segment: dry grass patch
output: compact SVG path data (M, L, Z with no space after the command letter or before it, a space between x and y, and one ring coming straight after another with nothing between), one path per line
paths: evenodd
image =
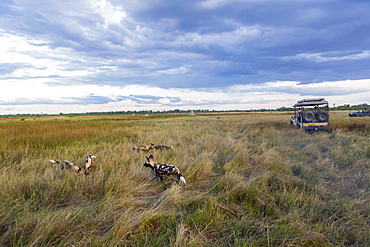
M103 116L47 119L5 120L0 122L0 246L237 246L369 246L369 203L370 190L368 130L369 119L349 119L341 113L334 113L331 117L333 131L329 134L321 132L309 135L290 126L287 113L240 113L222 115L217 119L218 114L206 114L189 117L184 115L136 116ZM154 174L144 167L145 156L154 155L156 161L176 165L187 180L187 185L182 187L166 178L168 189L164 190L159 180L148 181ZM95 155L92 174L86 176L68 172L48 162L49 159L69 160L80 166L87 154ZM143 152L134 151L129 148L150 144L174 146L170 150Z

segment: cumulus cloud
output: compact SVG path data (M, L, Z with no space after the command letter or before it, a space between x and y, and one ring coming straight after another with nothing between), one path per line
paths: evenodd
M367 81L370 77L368 66L370 59L368 27L370 23L370 17L367 12L370 5L367 1L301 1L243 0L166 1L162 0L150 1L84 0L78 1L34 1L6 0L0 2L0 83L17 85L17 89L11 87L0 92L2 105L7 105L5 112L10 111L12 102L16 106L37 104L37 109L49 101L59 111L65 103L70 110L80 109L76 105L84 105L83 110L97 109L110 110L110 107L160 107L185 106L243 107L259 103L263 106L279 105L284 99L268 97L273 93L293 100L298 96L313 95L331 97L342 96L354 101L353 95L358 94L361 100L364 91L368 91ZM247 101L234 88L252 94L252 99ZM353 82L363 85L361 89L352 87ZM228 100L223 99L225 90L229 92ZM138 92L132 88L141 88L145 90ZM286 86L282 82L293 83ZM48 96L53 93L53 100Z

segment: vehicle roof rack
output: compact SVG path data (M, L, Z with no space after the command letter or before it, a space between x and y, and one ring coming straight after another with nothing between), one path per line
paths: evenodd
M306 102L317 101L325 101L325 98L315 98L311 99L303 99L296 102L298 103Z
M313 99L304 99L297 101L297 103L292 106L294 107L307 106L324 105L329 103L323 98L315 98Z

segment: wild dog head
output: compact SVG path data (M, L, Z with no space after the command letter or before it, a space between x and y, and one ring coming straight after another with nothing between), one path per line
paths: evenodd
M186 182L185 178L183 176L180 171L176 166L169 164L160 164L155 162L152 154L148 157L146 157L146 161L144 164L145 167L148 167L154 170L155 174L155 176L149 181L151 181L156 178L159 177L166 190L167 187L163 180L163 176L165 175L169 177L173 176L177 177L178 181L184 186L185 186Z
M146 167L148 167L154 170L156 164L153 159L153 155L148 156L150 157L146 157L146 161L143 165Z

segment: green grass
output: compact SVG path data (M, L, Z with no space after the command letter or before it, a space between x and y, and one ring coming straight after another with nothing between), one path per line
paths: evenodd
M321 132L310 135L289 125L289 113L265 113L207 114L188 116L183 114L104 116L7 119L0 121L0 246L352 246L370 246L370 148L369 144L370 118L349 118L347 112L331 112L331 133ZM176 164L180 168L188 183L184 188L168 179L169 188L165 191L159 180L148 182L153 175L151 171L143 166L145 157L152 153L157 162ZM94 161L95 168L89 177L60 169L58 165L48 162L49 159L69 160L81 166L87 153L98 157ZM148 145L152 143L173 146L174 149L164 151L138 152L129 149L139 145Z

